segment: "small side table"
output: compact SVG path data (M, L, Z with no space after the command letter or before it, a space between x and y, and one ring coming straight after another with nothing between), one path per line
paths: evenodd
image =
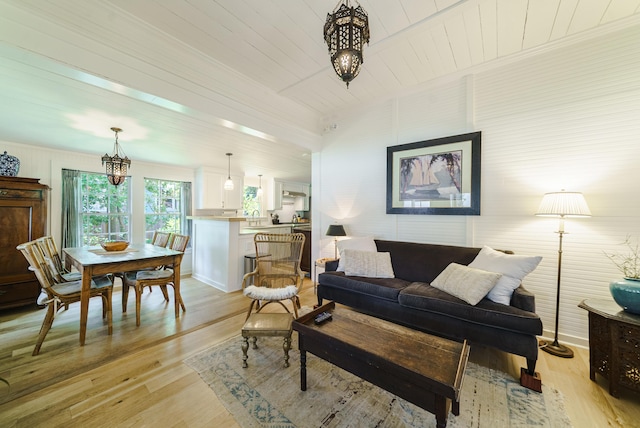
M623 311L613 300L593 299L585 299L578 306L589 312L589 343L590 365L590 380L595 381L596 372L609 380L609 392L611 396L618 397L618 390L620 386L640 392L640 316Z
M317 284L318 272L318 268L322 268L323 272L327 262L337 260L333 258L321 258L316 260L314 264L313 283L314 289L314 293L316 292Z
M252 348L257 350L257 337L283 337L284 363L284 367L289 367L289 351L291 347L291 342L293 315L290 313L252 313L246 321L242 329L243 343L242 341L243 362L242 366L246 368L248 366L247 361L248 357L247 353L249 346L249 338L252 337Z

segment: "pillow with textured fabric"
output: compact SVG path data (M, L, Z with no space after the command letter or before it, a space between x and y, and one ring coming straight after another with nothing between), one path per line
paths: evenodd
M367 236L365 237L353 238L341 240L337 242L338 255L340 260L338 266L337 271L341 272L345 272L343 257L343 252L345 249L360 250L360 251L377 252L377 247L372 236Z
M476 257L468 266L474 268L502 274L502 276L493 289L488 293L487 298L495 302L510 306L511 297L514 291L520 284L523 278L535 269L542 259L540 256L530 256L507 254L493 249L485 245Z
M364 251L349 249L345 249L343 255L345 270L345 275L378 278L394 278L394 274L392 266L389 252L378 252Z
M451 263L432 281L430 285L447 293L459 298L472 305L476 305L494 287L502 275L498 273L473 268L455 263Z

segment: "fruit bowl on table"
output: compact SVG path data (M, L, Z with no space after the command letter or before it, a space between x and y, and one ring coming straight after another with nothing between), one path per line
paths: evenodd
M130 242L124 241L107 241L100 244L105 251L121 251L125 250L128 246Z

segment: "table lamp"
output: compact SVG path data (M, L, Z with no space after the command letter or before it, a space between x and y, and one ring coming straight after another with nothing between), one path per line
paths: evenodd
M340 236L346 236L345 228L341 225L330 225L328 229L327 228L326 236L333 236L334 238L334 259L337 259L337 237Z
M558 330L561 274L562 248L562 243L564 231L564 217L590 217L591 213L581 192L566 192L563 190L560 192L553 192L545 194L538 210L535 216L544 216L559 217L559 244L558 255L557 278L556 310L555 319L555 335L553 341L543 340L540 341L540 346L542 350L553 355L565 358L573 358L573 352L570 348L558 343Z

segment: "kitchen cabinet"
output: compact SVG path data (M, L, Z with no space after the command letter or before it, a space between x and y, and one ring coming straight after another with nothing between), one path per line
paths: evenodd
M228 176L226 173L222 173L205 168L200 168L196 170L195 179L195 209L234 209L238 210L242 209L243 203L243 177L238 175L231 175L234 185L234 189L229 191L224 190L224 184Z
M0 177L0 228L1 232L0 237L0 308L6 308L25 305L35 304L40 292L40 285L33 272L28 270L29 264L21 253L16 247L20 244L30 241L45 235L47 231L47 212L48 186L39 183L38 179L15 177Z
M273 205L268 205L267 210L278 210L283 209L283 193L289 192L293 192L297 194L303 194L306 196L286 197L286 201L289 204L293 203L295 211L309 211L310 207L309 203L310 189L310 185L305 183L289 182L275 180L273 188Z
M301 184L301 192L307 196L301 197L297 197L294 203L294 207L296 211L309 211L310 207L309 201L310 193L310 185L306 184Z
M305 238L302 255L301 262L301 270L310 274L311 272L311 230L308 228L298 228L294 226L292 230L293 233L300 233L304 234Z
M282 210L282 203L284 187L283 181L273 180L271 188L272 188L271 197L267 204L267 210L271 211L276 210Z

